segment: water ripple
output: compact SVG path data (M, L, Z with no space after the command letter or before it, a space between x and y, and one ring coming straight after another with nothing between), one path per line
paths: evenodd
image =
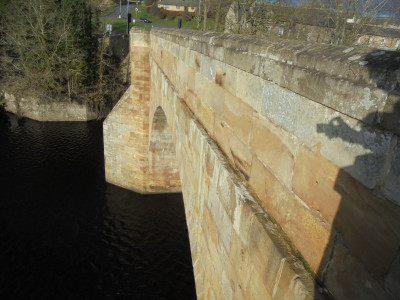
M195 299L194 281L182 198L180 194L168 195L143 196L105 183L101 122L75 123L41 123L29 120L19 120L0 111L0 299Z

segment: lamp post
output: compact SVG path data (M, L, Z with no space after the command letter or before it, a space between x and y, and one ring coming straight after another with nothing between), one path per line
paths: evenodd
M129 0L127 0L127 32L129 35L129 21L130 21L128 16L129 14Z
M200 24L200 16L201 4L201 0L199 0L198 10L197 23L197 28L199 28Z
M123 0L118 1L120 2L119 9L119 18L121 18L121 1Z

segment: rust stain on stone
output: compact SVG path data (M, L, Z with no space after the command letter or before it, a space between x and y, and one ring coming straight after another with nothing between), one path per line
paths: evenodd
M223 86L223 76L227 75L225 74L227 73L223 73L222 75L218 73L216 73L215 79L215 83L219 85L219 86Z

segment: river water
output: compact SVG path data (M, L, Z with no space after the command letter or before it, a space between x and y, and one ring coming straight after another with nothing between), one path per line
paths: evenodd
M19 120L14 116L0 111L0 299L196 299L187 229L182 198L181 194L165 195L140 195L106 183L104 177L102 122L74 123L42 123L26 119Z

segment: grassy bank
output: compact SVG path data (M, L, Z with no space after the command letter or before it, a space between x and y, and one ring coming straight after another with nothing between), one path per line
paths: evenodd
M118 5L115 3L110 7L109 7L103 11L102 10L100 14L101 18L102 16L106 16L112 14L114 12L114 8Z
M127 21L124 19L101 19L100 21L103 29L107 23L108 24L112 24L112 31L115 32L126 32L127 28ZM152 25L149 24L141 23L131 23L130 26L131 29L134 26L148 27Z
M195 17L190 21L184 21L182 17L177 15L174 20L169 20L166 18L162 19L156 16L149 14L146 10L146 6L140 5L137 12L134 9L132 12L132 18L136 19L139 21L141 17L145 17L150 20L154 24L176 27L178 26L178 19L182 18L182 27L196 29L197 27L197 20ZM105 27L105 24L112 24L114 32L126 32L126 19L102 19L101 22ZM207 25L208 29L213 30L214 28L214 20L208 18ZM151 26L151 24L142 23L141 21L136 23L131 23L131 27L134 26L145 26L143 27ZM199 27L201 30L203 27L203 22L200 22ZM105 12L101 15L105 16L113 11L109 11L108 13Z
M170 26L177 27L178 25L178 21L181 17L182 19L182 27L196 29L197 27L197 20L195 16L191 21L186 21L180 16L176 16L174 20L162 19L156 16L147 13L146 8L143 4L138 7L138 11L137 13L133 11L132 13L132 17L139 19L141 17L145 17L152 21L155 24L165 25ZM215 22L211 19L207 19L207 25L208 29L214 29ZM202 29L204 25L203 24L203 20L199 23L199 28Z

